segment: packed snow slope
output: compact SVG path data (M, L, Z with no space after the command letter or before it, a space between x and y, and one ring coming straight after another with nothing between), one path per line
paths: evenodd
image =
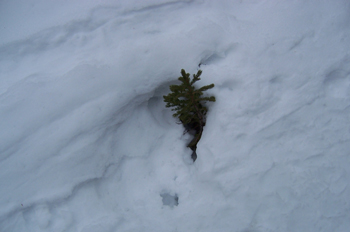
M174 231L209 232L280 232L349 231L350 223L350 2L346 0L321 1L317 0L243 0L134 0L104 1L2 0L0 7L0 232L38 232L42 231L103 232ZM194 74L200 66L203 72L199 85L216 84L207 94L216 95L217 102L210 104L204 133L197 149L198 159L192 164L190 157L191 151L185 146L191 138L188 134L183 135L183 129L165 106L162 96L168 93L168 85L177 83L181 68Z

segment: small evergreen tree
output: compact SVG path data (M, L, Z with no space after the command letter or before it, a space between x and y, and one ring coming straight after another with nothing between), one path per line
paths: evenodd
M179 85L172 85L169 87L172 92L163 97L166 103L166 107L173 107L172 110L177 112L173 114L174 117L178 117L186 129L186 131L195 131L195 135L191 142L187 146L193 150L192 156L191 156L194 162L197 157L196 152L197 144L201 137L206 120L206 115L208 110L204 103L210 101L215 103L215 96L203 97L203 92L214 87L214 84L207 85L202 87L198 89L193 84L199 80L200 80L201 70L198 71L197 74L193 74L193 79L191 80L189 72L187 74L183 68L181 71L182 76L177 79L182 83Z

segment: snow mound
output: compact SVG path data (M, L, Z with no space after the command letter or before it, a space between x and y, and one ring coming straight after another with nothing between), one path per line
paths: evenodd
M60 2L33 0L0 2L0 5L0 72L0 231L77 231L81 232L104 231L247 231L347 231L350 227L349 213L350 147L350 39L349 15L350 2L341 0L320 2L315 0L279 1L141 0L123 1L78 1ZM215 96L217 101L210 105L206 125L197 149L198 159L193 164L186 144L190 138L165 106L162 96L168 93L168 86L176 82L182 68L194 74L200 67L203 71L201 85L216 84L209 94Z

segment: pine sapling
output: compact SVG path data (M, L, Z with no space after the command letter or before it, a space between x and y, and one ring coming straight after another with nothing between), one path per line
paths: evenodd
M176 112L172 115L178 118L184 126L187 131L194 131L195 133L194 137L191 141L187 146L193 151L191 158L195 161L197 157L196 152L197 144L201 137L206 121L206 116L208 109L204 104L207 102L215 102L215 96L203 96L203 92L214 87L214 84L207 85L197 89L194 85L200 78L202 71L198 70L197 74L193 74L193 79L190 78L190 74L186 73L183 68L181 71L182 76L177 79L182 83L178 85L172 85L169 87L171 91L167 96L163 96L166 107L170 107L172 111Z

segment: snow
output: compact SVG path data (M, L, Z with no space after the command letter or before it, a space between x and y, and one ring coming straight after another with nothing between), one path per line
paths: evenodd
M350 3L346 0L323 1L309 0L284 1L264 0L229 1L191 0L73 1L5 0L0 2L0 175L0 231L77 231L81 232L104 231L231 231L239 232L266 231L348 231L350 226L350 16ZM195 163L190 160L191 150L185 147L190 138L165 106L162 96L169 92L168 85L176 83L181 69L194 74L200 66L203 72L199 85L216 84L207 94L215 95L217 102L209 104L206 126L197 150L198 157Z

